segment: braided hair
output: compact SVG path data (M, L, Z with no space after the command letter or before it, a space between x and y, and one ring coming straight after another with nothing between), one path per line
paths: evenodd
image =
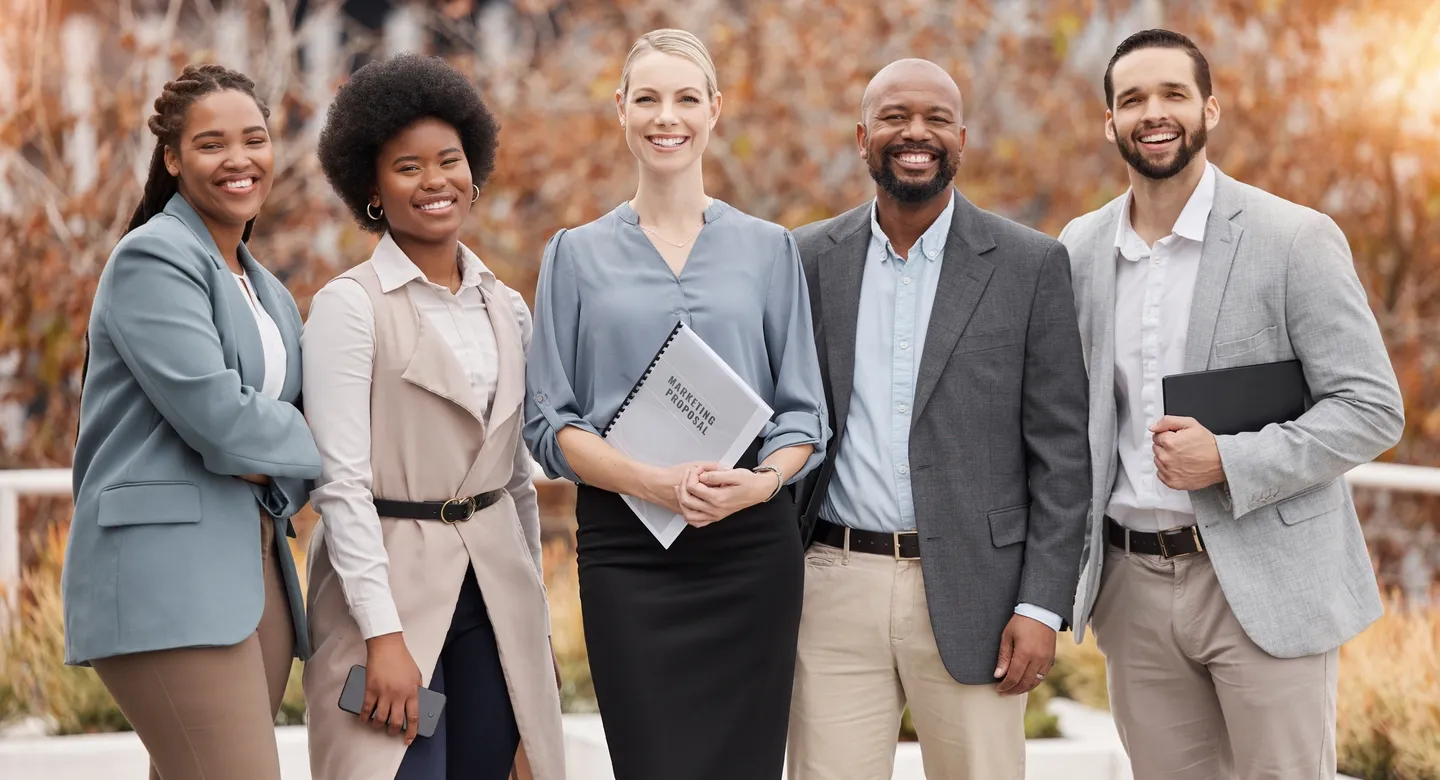
M154 102L155 114L148 118L148 128L158 138L152 155L142 200L135 210L125 232L130 232L161 212L178 190L178 179L170 174L165 163L165 150L168 145L178 153L178 145L189 108L199 99L212 93L227 90L242 92L254 99L263 117L269 119L269 109L255 93L253 80L241 73L216 64L186 65L177 78L165 84L161 94ZM241 241L248 241L255 221L252 217L246 224Z

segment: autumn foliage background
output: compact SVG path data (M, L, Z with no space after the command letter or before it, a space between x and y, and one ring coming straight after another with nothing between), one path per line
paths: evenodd
M1103 136L1102 74L1115 45L1131 32L1159 25L1191 35L1209 56L1222 115L1209 147L1211 160L1234 177L1330 214L1346 233L1402 386L1408 423L1404 439L1384 460L1440 467L1440 106L1440 4L1422 0L1033 0L692 0L457 0L409 5L401 31L364 22L392 9L390 3L196 0L4 0L0 26L0 468L67 467L71 462L85 329L96 278L139 197L144 166L155 141L143 128L161 84L189 61L215 60L249 72L272 109L278 176L251 243L253 253L289 285L303 312L321 283L367 257L374 240L356 229L322 177L313 151L327 99L352 69L405 43L442 55L473 78L503 125L498 164L461 238L530 301L544 243L557 229L597 218L634 192L634 164L617 127L612 98L626 50L637 34L674 25L698 33L716 59L725 108L705 161L708 191L747 212L793 227L841 212L874 193L853 145L860 95L873 72L894 58L924 56L950 70L964 91L968 143L957 185L977 204L1054 235L1071 219L1121 194L1126 186L1122 162ZM1399 586L1402 567L1440 570L1440 529L1433 500L1361 490L1357 495L1381 581ZM27 561L36 560L40 531L69 517L68 501L27 500L22 512ZM569 521L567 490L546 488L547 527L562 535Z

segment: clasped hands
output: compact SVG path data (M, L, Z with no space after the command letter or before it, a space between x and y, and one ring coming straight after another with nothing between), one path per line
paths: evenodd
M716 463L688 463L657 470L653 478L654 485L651 491L656 501L681 515L688 525L699 528L718 521L734 513L767 500L775 491L777 476L769 472L757 472L741 468L728 468Z

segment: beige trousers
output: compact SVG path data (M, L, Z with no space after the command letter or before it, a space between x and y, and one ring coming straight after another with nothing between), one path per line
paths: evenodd
M806 554L804 602L790 720L787 775L790 780L887 780L891 777L903 709L908 703L921 748L926 777L949 780L1023 780L1025 741L1023 724L1026 695L1001 697L993 685L962 685L949 676L941 661L929 617L920 561L896 560L889 556L844 551L817 543Z
M151 761L150 780L281 780L274 726L290 671L294 645L294 632L286 590L275 554L276 543L273 520L261 514L259 532L266 603L257 630L237 646L173 649L94 660L92 665L145 746Z
M1280 659L1268 655L1249 639L1227 603L1207 554L1165 561L1156 556L1131 554L1107 545L1102 581L1091 623L1106 661L1112 712L1137 780L1312 780L1336 777L1335 730L1338 650L1311 657Z

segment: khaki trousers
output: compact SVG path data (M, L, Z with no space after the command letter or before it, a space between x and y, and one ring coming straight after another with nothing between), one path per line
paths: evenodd
M257 630L239 644L227 647L185 648L133 654L94 661L92 665L145 746L151 761L150 780L281 780L274 726L290 671L294 645L294 632L286 590L275 554L276 544L273 521L262 513L259 530L266 603Z
M790 718L787 775L790 780L887 780L892 776L897 739L904 707L908 704L921 747L926 777L949 780L1023 780L1025 759L1024 714L1026 695L1001 697L993 685L961 685L943 667L930 622L920 562L867 553L849 552L817 543L807 552L804 600Z
M1207 554L1167 560L1107 546L1101 585L1091 622L1099 647L1106 658L1111 709L1136 780L1312 780L1336 777L1335 729L1338 651L1286 660L1269 656L1249 639L1227 603Z

